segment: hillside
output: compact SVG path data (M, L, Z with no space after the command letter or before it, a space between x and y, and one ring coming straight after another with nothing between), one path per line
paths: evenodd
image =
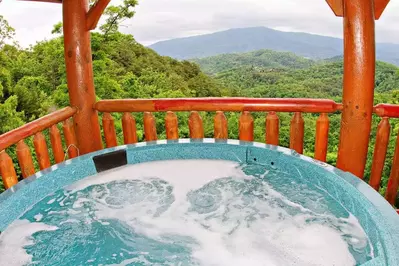
M289 32L283 32L264 27L255 27L251 28L246 28L234 29L203 35L162 41L149 46L160 54L179 59L187 59L208 57L221 54L247 52L263 49L268 49L276 51L285 51L294 53L298 55L313 59L323 59L341 55L343 50L343 43L342 39L305 33ZM394 44L378 43L376 49L378 61L379 60L399 65L399 44Z
M259 91L259 87L269 87L269 93L256 93L256 97L310 97L325 98L340 97L342 92L342 82L343 68L342 57L339 56L319 61L314 61L286 52L278 52L267 50L253 51L255 52L243 53L227 54L192 60L200 66L203 71L211 75L220 82L231 88L242 89L241 93L244 95L253 96L254 89ZM399 88L399 68L391 64L379 61L377 61L376 68L375 92L380 93L385 93Z
M343 66L342 57L338 56L327 60L313 61L298 57L289 53L285 53L261 50L261 51L239 54L229 54L194 60L201 65L202 70L211 74L217 82L222 84L230 89L234 96L282 98L316 98L333 99L338 102L342 102L342 88ZM375 98L374 103L390 103L399 104L399 68L389 63L378 61L376 65ZM334 165L336 160L340 126L341 114L329 114L330 126L327 162ZM306 154L312 156L314 149L315 126L318 114L304 114L305 125L304 148ZM397 133L399 126L398 121L391 119L391 125L394 130L391 135L382 182L384 188L389 175ZM289 132L291 115L287 113L279 113L280 123L280 145L289 146ZM373 120L366 171L365 173L366 181L370 171L371 163L375 139L376 129L380 119L376 117ZM254 113L255 123L255 139L263 142L264 113Z
M254 52L244 53L226 54L210 57L191 60L200 65L201 69L208 74L213 74L231 69L246 67L273 68L273 69L280 68L289 68L296 69L309 67L315 63L313 60L307 59L288 52L277 52L269 50L259 50Z

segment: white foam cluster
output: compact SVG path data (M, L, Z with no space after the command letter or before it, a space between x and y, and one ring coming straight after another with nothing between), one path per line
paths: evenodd
M32 223L27 220L15 220L0 236L0 265L15 266L20 266L28 264L31 260L32 256L26 253L24 247L28 245L34 244L31 238L33 234L42 231L53 231L58 229L57 227L48 225L43 223Z
M132 227L135 232L160 241L165 241L163 235L179 235L195 240L191 247L193 251L192 257L202 265L222 266L249 265L253 266L264 265L343 265L355 265L356 261L348 249L348 243L342 238L343 234L350 235L355 247L363 248L368 244L366 235L354 215L346 219L332 217L340 224L341 232L323 223L316 224L308 223L309 210L285 197L264 183L257 193L272 200L268 201L254 197L249 201L237 196L244 192L247 180L254 178L245 174L236 162L216 160L176 160L145 163L127 166L86 178L68 187L69 194L73 194L95 185L104 185L101 190L94 190L84 197L76 199L70 210L81 209L85 202L90 202L94 207L94 214L97 221L112 219L119 220ZM24 221L22 226L8 228L0 238L0 259L3 254L9 253L6 262L15 260L13 265L23 265L31 259L22 248L29 243L29 236L41 230L55 230L56 228L39 223L31 223ZM140 180L146 184L139 192L131 181L127 187L119 189L117 181ZM277 204L270 204L275 199L301 211L301 214L291 215ZM168 195L168 186L173 188L174 201L165 210L158 212ZM230 176L238 186L230 189L228 181L220 186L210 182ZM133 262L144 262L144 257L128 258L119 265L126 265ZM208 185L216 193L201 192L197 191ZM202 213L192 208L194 203L207 210ZM116 188L106 186L113 181ZM37 215L38 222L43 217ZM10 253L10 245L14 251ZM140 199L135 201L134 196ZM158 180L167 181L163 183Z

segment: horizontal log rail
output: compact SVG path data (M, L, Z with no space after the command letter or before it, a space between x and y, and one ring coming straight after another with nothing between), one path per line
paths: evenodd
M374 113L379 116L381 117L398 118L399 118L399 105L391 104L379 104L375 106L374 107Z
M251 111L260 112L264 111L287 112L323 113L331 113L342 110L342 105L332 100L324 99L311 99L263 98L175 98L171 99L130 99L108 100L102 100L97 102L94 107L97 111L104 112L154 112L177 111Z
M9 147L24 139L44 130L52 126L53 125L68 119L74 115L78 111L74 108L70 107L65 107L65 108L58 110L54 112L22 126L18 128L1 135L0 136L0 151L4 150Z

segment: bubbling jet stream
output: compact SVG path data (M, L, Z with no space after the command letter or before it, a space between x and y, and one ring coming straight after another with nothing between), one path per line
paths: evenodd
M218 160L175 160L144 163L122 167L86 178L70 186L49 195L34 205L0 235L0 265L213 265L233 266L239 265L357 265L374 258L372 247L364 231L354 216L330 197L326 191L280 171L267 170L257 165L241 165L234 162Z

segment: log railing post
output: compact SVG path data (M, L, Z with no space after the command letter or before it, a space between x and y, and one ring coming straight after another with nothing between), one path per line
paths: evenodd
M122 120L122 124L124 139L124 143L126 144L130 144L137 143L138 140L137 137L136 121L134 117L128 112L125 112L123 115Z
M77 157L79 155L79 151L77 147L77 142L75 133L73 125L72 119L68 119L63 122L63 131L65 140L67 147L69 160L70 159Z
M326 162L328 143L329 123L329 119L327 114L325 113L321 113L319 118L317 119L316 126L315 147L315 154L314 158L320 161Z
M361 178L363 177L367 156L373 108L374 87L375 73L375 29L374 0L343 0L344 30L344 64L343 87L343 107L341 123L340 139L338 153L337 167L345 171L348 171Z
M385 196L386 200L394 206L397 195L399 186L399 133L397 136L395 149L392 164L390 176L388 182L387 188Z
M176 114L173 112L169 111L166 113L165 120L165 124L166 136L168 140L175 140L179 138L178 129L178 120Z
M228 137L228 129L227 120L223 112L221 111L217 111L215 116L214 119L214 138L217 139L227 139Z
M279 146L279 118L275 112L272 111L268 113L266 117L266 134L265 141L267 144Z
M156 123L155 118L151 112L145 112L144 115L144 124L145 140L148 141L153 141L157 140L157 138Z
M192 111L189 118L189 122L190 138L195 139L200 139L204 138L204 132L202 119L198 112L194 111Z
M110 113L104 113L103 116L102 120L103 126L104 135L107 148L113 147L117 146L117 138L115 128L114 119Z
M304 130L304 121L300 112L295 112L295 113L291 121L290 130L290 149L292 149L301 154L303 153Z
M4 151L0 151L0 174L2 178L4 186L7 189L18 183L18 179L16 173L11 157Z
M46 142L45 137L42 132L39 132L34 135L34 139L33 141L36 153L37 160L39 164L40 169L42 170L47 168L51 166L48 150L48 148Z
M26 178L32 175L36 172L34 166L29 146L22 140L18 142L16 149L18 161L20 166L23 178Z
M54 158L54 159L56 163L60 163L64 161L65 157L65 154L62 145L62 141L61 137L60 132L56 124L52 126L51 126L49 130L50 135L50 139L52 147Z
M90 33L87 27L88 0L70 0L66 1L62 1L63 9L64 52L66 65L67 79L70 103L72 107L76 107L78 110L74 116L74 123L78 145L81 154L84 154L102 149L102 144L97 111L93 108L96 100L93 78L92 59L90 40Z
M379 189L383 170L385 162L388 145L389 144L390 128L389 119L386 117L384 117L379 124L377 129L375 146L373 156L370 179L369 183L371 187L373 187L377 192Z
M254 122L253 118L249 112L248 111L244 111L241 115L239 119L239 139L245 141L253 141L254 139Z

